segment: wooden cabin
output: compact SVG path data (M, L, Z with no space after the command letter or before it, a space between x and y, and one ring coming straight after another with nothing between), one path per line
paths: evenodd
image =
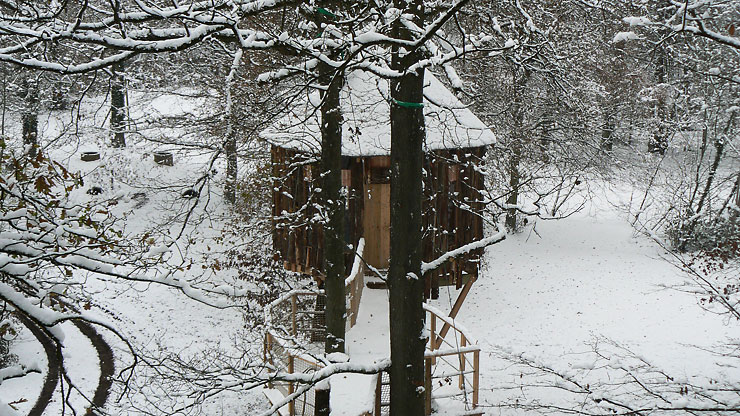
M424 260L430 261L453 249L482 238L483 230L481 191L484 185L484 178L478 168L488 146L496 141L493 133L438 80L427 72L424 89L426 126L424 182L424 231L423 238ZM348 244L356 245L361 237L365 238L364 260L377 269L388 269L390 254L390 113L388 82L368 73L357 71L348 75L341 96L341 108L343 117L342 178L347 197L345 235ZM273 243L275 251L289 270L309 274L321 280L323 236L316 190L320 185L318 181L318 163L321 145L319 99L317 92L291 108L289 114L260 134L271 144L273 187ZM465 276L477 278L480 250L448 262L426 277L426 297L437 297L440 285L451 284L461 287ZM354 253L348 252L349 261Z

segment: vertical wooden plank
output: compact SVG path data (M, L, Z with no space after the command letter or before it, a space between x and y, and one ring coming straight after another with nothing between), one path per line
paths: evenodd
M271 352L272 346L272 341L271 336L268 331L265 335L265 345L264 358L264 362L274 365ZM274 387L272 381L268 381L267 385L270 390Z
M429 346L431 352L437 349L437 345L436 324L436 315L430 312L430 341ZM432 357L432 364L436 364L436 357Z
M461 202L462 192L461 181L458 180L453 183L455 193L452 197L456 199L453 203L455 217L454 218L454 229L453 234L456 238L454 244L455 249L467 243L465 239L467 235L466 231L467 225L463 222L462 211L459 206ZM460 289L462 286L462 276L460 262L454 260L455 280L455 285L456 289ZM455 167L459 169L459 165Z
M473 408L476 408L479 402L479 381L480 375L479 356L481 351L477 350L473 352L473 361L474 372L473 377Z
M381 416L381 410L382 388L382 372L377 373L377 380L375 394L375 409L374 416Z
M425 415L431 415L432 383L432 362L431 358L425 358L425 377L424 381L425 395Z
M378 240L376 234L377 228L372 219L376 216L377 205L374 200L374 190L372 184L367 183L363 195L365 211L364 216L364 231L366 240L364 257L368 263L374 266L377 266L377 248Z
M295 336L297 335L297 303L296 296L294 293L291 297L291 311L292 309L291 317L291 321L292 335Z
M462 391L465 387L465 381L464 374L466 367L466 361L464 352L460 352L459 354L460 368L459 383L459 387ZM463 349L467 345L467 341L464 335L461 332L461 346Z
M351 180L353 193L352 205L353 233L353 242L357 241L364 236L364 223L363 219L364 213L364 177L364 162L362 158L357 158L352 164Z
M365 198L365 203L364 224L366 242L365 249L365 258L369 263L375 267L383 269L388 268L388 258L390 254L390 184L372 184L368 183Z

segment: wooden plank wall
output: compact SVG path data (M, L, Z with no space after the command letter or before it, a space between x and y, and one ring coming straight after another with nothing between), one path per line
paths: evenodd
M320 195L313 191L320 186L318 182L319 174L318 163L311 163L307 156L294 151L272 146L273 202L272 206L273 228L273 248L282 261L287 270L311 275L321 281L323 274L323 227L314 221L317 211L313 204L319 202ZM363 201L362 182L364 170L362 160L354 158L348 161L348 172L343 172L344 177L349 176L350 188L346 214L348 218L344 225L350 229L346 235L354 245L363 234ZM348 273L351 269L354 252L348 251L344 262Z
M297 272L315 275L320 272L323 259L323 231L321 225L312 222L317 211L313 204L320 196L312 191L318 186L316 180L318 176L318 163L310 163L306 157L293 151L273 146L272 151L273 199L273 249L280 255L286 269Z
M453 250L483 237L483 221L481 215L483 208L480 192L484 185L483 175L476 169L485 154L485 147L477 148L436 151L428 155L425 165L424 188L424 230L423 239L424 261L432 261L448 251ZM479 261L483 250L479 249L450 261L426 276L425 297L438 298L440 284L454 284L458 289L462 287L464 273L477 278Z
M425 163L423 217L424 227L423 241L424 261L432 261L442 254L483 237L482 205L479 190L483 189L484 177L476 168L485 154L485 148L472 148L439 151L429 154ZM323 267L323 232L321 226L312 221L317 210L311 205L318 200L318 195L313 192L317 186L318 170L317 163L308 163L307 157L290 150L272 147L273 199L273 248L283 261L287 270L313 275L320 280ZM371 158L350 158L344 168L349 169L350 196L347 206L347 236L354 245L364 235L365 199L365 186L371 182ZM482 250L477 250L446 263L426 276L426 298L437 298L440 284L453 284L458 288L462 287L465 273L476 278ZM348 251L346 261L348 274L354 254ZM371 250L372 241L366 238L366 250Z

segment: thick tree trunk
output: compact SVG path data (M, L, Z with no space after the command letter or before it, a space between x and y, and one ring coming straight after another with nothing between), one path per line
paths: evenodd
M29 146L28 154L32 157L36 156L39 144L38 141L38 123L39 97L38 80L30 75L22 80L22 87L23 101L24 101L21 118L22 118L22 137L24 145Z
M126 112L125 93L124 63L118 63L113 65L112 70L112 76L110 81L111 95L111 105L110 124L113 135L111 145L116 148L122 148L126 146L125 137L125 116Z
M344 240L344 221L345 201L341 194L341 167L342 117L340 107L340 93L343 83L343 75L337 72L329 65L322 63L319 68L321 85L326 86L321 107L321 116L322 150L320 164L323 202L328 217L324 229L324 261L326 304L326 320L327 334L325 346L325 352L344 352L345 336L345 272L344 255L346 244Z
M425 411L424 368L424 354L427 337L424 333L425 317L423 307L424 281L421 275L422 241L422 146L425 136L425 127L423 109L423 91L424 69L408 74L391 82L391 94L393 101L391 105L391 253L389 274L391 365L390 373L391 389L391 416L423 416ZM403 51L395 45L392 52L392 69L402 72L421 59L421 50ZM394 5L405 13L416 16L415 23L422 28L423 4L421 0L395 0ZM394 22L393 38L411 39L411 34L398 22Z

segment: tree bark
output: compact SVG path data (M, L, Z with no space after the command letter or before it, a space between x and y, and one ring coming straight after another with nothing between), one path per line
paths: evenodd
M126 147L125 136L125 116L126 112L125 93L124 63L117 63L112 66L111 89L111 104L110 125L113 133L112 146L116 148L121 148Z
M417 72L410 72L391 82L391 171L391 253L389 274L391 365L390 373L391 389L390 416L423 416L425 411L424 354L427 337L424 333L425 317L423 307L424 281L421 275L422 242L422 167L423 159L422 146L425 136L425 126L423 110L423 91L424 69ZM406 51L393 46L391 67L402 72L421 59L421 50ZM423 3L419 0L395 0L394 5L404 13L415 16L415 24L423 28ZM393 38L412 39L412 34L397 20L392 28Z
M513 104L512 113L513 119L510 149L509 170L509 178L510 192L506 202L510 205L517 205L521 178L520 166L524 142L524 107L522 101L522 92L531 74L529 70L524 69L520 77L518 73L519 71L515 69L514 74ZM517 210L513 208L507 210L505 222L507 229L511 232L517 231Z
M28 75L22 82L23 106L21 118L22 118L22 137L24 145L29 146L28 155L31 157L36 157L39 145L38 140L38 122L39 100L38 80L32 77L34 75Z
M521 177L519 168L522 150L521 142L516 138L511 145L511 153L509 161L509 182L510 190L509 195L506 201L507 205L517 205ZM507 210L505 222L506 228L511 232L517 231L517 209L511 208Z
M734 122L735 114L734 111L728 120L721 137L714 142L715 150L714 158L708 174L707 180L699 200L694 214L699 214L703 208L709 194L721 160L724 152L725 145L725 141L728 140L728 134Z
M229 129L230 134L226 139L224 150L227 164L226 169L226 180L224 188L224 196L226 200L232 204L236 202L236 186L238 165L237 154L237 138L234 129ZM233 116L227 115L229 123L234 123Z
M345 271L344 256L346 244L344 240L344 222L345 200L341 193L341 166L342 118L340 106L340 94L343 83L343 75L327 64L321 63L319 67L321 85L325 86L321 111L322 150L320 163L323 204L328 215L324 227L324 261L326 304L326 320L327 334L325 348L326 353L344 352L346 311L344 276Z

